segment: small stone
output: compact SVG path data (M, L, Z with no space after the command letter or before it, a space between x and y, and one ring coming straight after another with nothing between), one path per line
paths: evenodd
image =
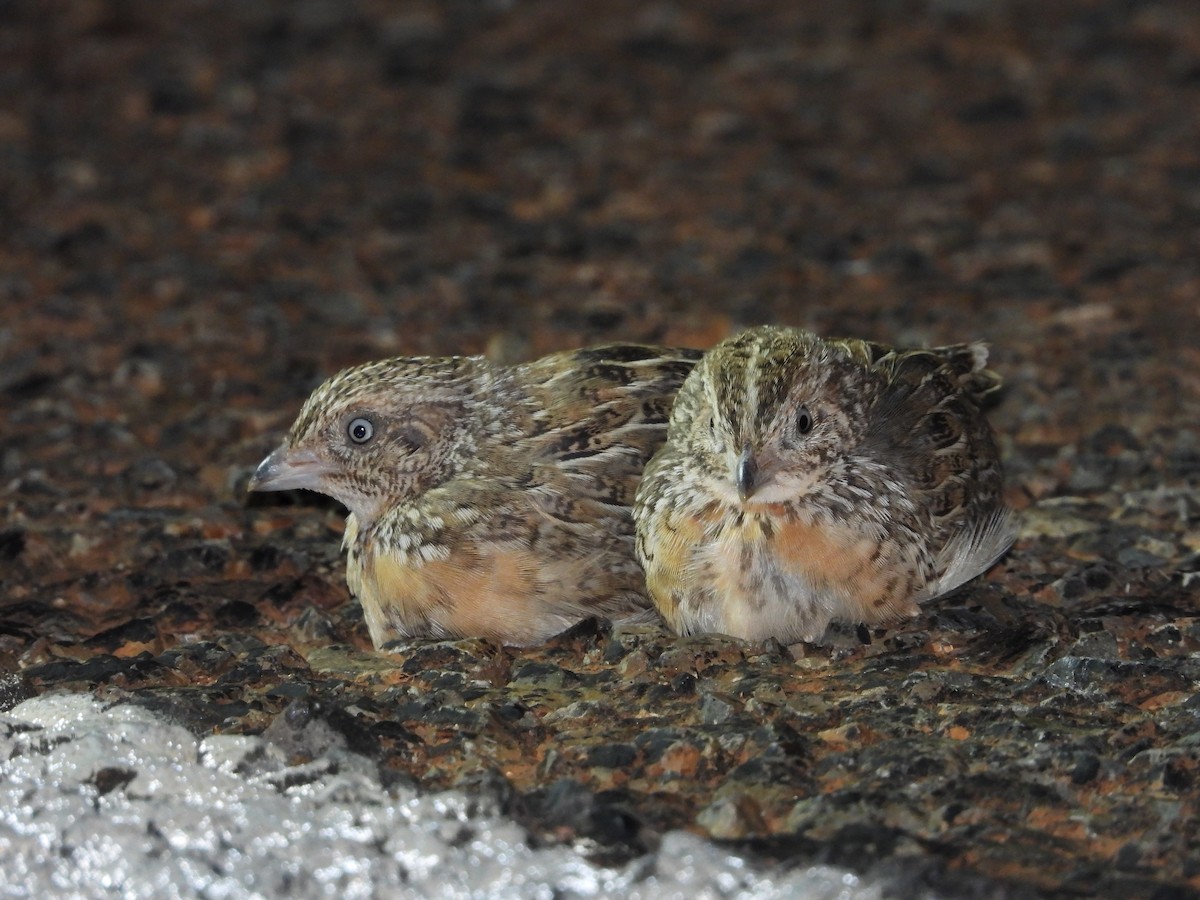
M609 743L591 747L585 755L585 761L588 766L609 769L623 768L630 765L637 758L637 751L633 746L626 744Z
M621 659L617 666L617 672L622 679L632 681L645 674L650 668L650 661L648 655L644 649L638 648Z
M656 763L647 767L647 774L666 780L682 778L689 779L696 777L701 765L703 757L700 749L692 743L684 741L676 741L664 750Z
M700 719L704 724L709 725L723 724L733 717L738 710L738 705L730 699L712 694L706 694L701 702L700 711Z
M1100 772L1101 764L1099 758L1093 754L1087 753L1081 753L1076 756L1071 772L1072 783L1080 785L1089 783L1095 779Z
M550 663L542 662L527 662L518 668L508 683L513 687L534 687L558 690L577 684L581 681L580 676L573 672Z
M696 821L714 840L741 840L764 832L761 813L752 799L747 796L718 798L697 815Z
M7 712L18 704L36 695L35 691L25 675L19 672L5 672L0 675L0 713Z

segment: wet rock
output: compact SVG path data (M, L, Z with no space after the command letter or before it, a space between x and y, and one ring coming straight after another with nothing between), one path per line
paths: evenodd
M611 743L591 747L586 754L585 761L588 766L613 769L627 766L634 762L637 756L637 751L632 745Z
M1083 753L1076 757L1070 775L1073 784L1086 784L1094 780L1099 774L1101 770L1101 763L1099 758L1093 754Z
M731 699L709 693L703 696L700 707L700 721L708 725L719 725L727 722L737 714L740 709L740 705Z
M559 779L543 790L534 791L521 800L522 816L538 823L539 829L547 832L589 838L606 847L636 848L640 843L641 824L633 813L626 807L620 794L609 792L594 793L579 783L569 779Z
M567 669L548 663L529 662L514 668L512 677L509 682L510 686L516 688L520 687L559 690L578 684L581 680L579 675Z
M28 679L24 674L10 671L2 671L0 675L0 713L8 711L25 700L35 696L35 692Z

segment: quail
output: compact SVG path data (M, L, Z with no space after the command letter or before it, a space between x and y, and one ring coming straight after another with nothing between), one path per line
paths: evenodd
M667 441L647 466L635 500L638 557L646 569L649 594L668 624L681 634L717 632L752 640L816 641L833 620L875 624L915 615L921 603L956 588L991 567L1016 536L1013 515L1002 503L1002 473L996 443L979 405L1001 382L986 366L988 348L982 343L904 350L856 339L830 340L801 329L767 326L737 334L713 347L685 381L672 412Z
M662 443L674 395L701 354L697 351L616 344L556 354L514 366L498 366L481 357L394 358L350 368L325 381L306 401L284 442L259 465L250 482L252 492L306 488L335 498L349 510L343 544L350 590L360 603L375 647L400 638L477 636L517 645L537 643L592 614L617 619L653 615L635 553L631 505L644 465Z

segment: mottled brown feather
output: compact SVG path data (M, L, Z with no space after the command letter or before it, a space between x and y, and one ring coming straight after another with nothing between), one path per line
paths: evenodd
M981 343L907 351L859 340L827 340L798 329L762 327L735 336L712 349L679 391L666 443L646 468L635 502L639 557L646 569L650 593L662 615L679 632L718 631L752 639L815 640L831 621L882 622L917 613L917 604L964 582L988 567L1011 543L1014 529L1000 499L1002 474L995 442L978 403L1000 385Z
M335 497L350 509L345 540L348 584L362 606L375 645L402 637L479 635L510 643L536 643L587 615L619 617L643 612L649 605L636 556L630 507L645 463L663 442L674 394L700 356L699 352L630 345L613 345L562 353L512 367L498 367L481 358L400 358L367 364L335 375L309 397L283 445L261 465L251 489L306 487ZM349 438L349 428L362 419L369 420L372 437L359 446Z

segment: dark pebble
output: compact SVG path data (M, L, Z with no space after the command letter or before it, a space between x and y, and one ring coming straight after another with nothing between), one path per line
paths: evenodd
M1064 600L1072 600L1080 597L1087 593L1087 586L1084 580L1080 578L1072 576L1060 580L1057 584L1057 591Z
M559 647L570 649L575 652L579 652L590 647L595 646L612 635L613 627L611 621L601 617L590 616L581 620L548 640L545 645L550 648Z
M24 673L14 672L6 672L0 675L0 713L7 712L20 703L36 695L35 691Z
M288 727L295 729L300 729L306 726L312 719L316 713L318 707L306 697L299 697L288 704L283 713L283 718Z
M232 548L227 541L212 540L175 546L168 550L161 562L162 566L181 575L218 571L224 569L232 557Z
M137 771L130 768L109 766L98 769L89 780L97 789L98 793L102 796L121 788L130 783L137 775Z
M493 81L481 81L470 86L462 93L458 122L459 130L465 134L492 137L524 131L532 127L534 121L532 111L533 99L527 90Z
M428 81L436 78L442 67L442 60L444 56L444 45L437 35L405 35L392 39L384 50L382 67L384 77L389 83L402 84L414 81Z
M509 682L510 686L519 684L544 687L548 689L565 687L581 682L580 676L573 672L550 663L538 662L528 662L518 667Z
M1137 547L1127 547L1119 550L1116 556L1116 562L1125 568L1134 569L1161 568L1168 562L1162 557Z
M1076 756L1071 772L1071 781L1075 784L1085 784L1093 781L1100 772L1101 764L1099 757L1089 753L1083 753Z
M604 648L603 661L609 665L615 665L621 661L626 655L628 651L626 647L618 640L609 640Z
M422 720L431 725L452 727L466 732L475 733L484 731L489 723L490 717L487 710L468 708L455 705L442 705L428 712Z
M60 686L66 683L79 682L99 683L107 681L130 669L130 661L106 654L99 654L83 661L59 660L31 667L25 672L31 682Z
M153 619L143 617L130 620L117 626L99 632L87 641L90 647L111 651L115 651L129 644L148 644L158 639L158 629Z
M588 749L585 759L588 766L613 769L626 767L636 759L637 753L635 747L625 744L602 744Z
M284 558L284 554L278 546L271 544L263 544L252 549L243 556L254 571L261 571L273 569L280 565Z
M424 641L413 642L399 641L394 644L397 650L405 652L406 657L401 665L402 672L411 674L459 668L468 669L475 658L469 650L451 641L428 642Z
M1088 453L1098 456L1110 456L1126 450L1138 452L1144 449L1141 442L1126 426L1115 424L1110 424L1102 427L1087 437L1082 445L1082 449Z
M417 230L427 225L435 211L435 196L429 188L415 187L401 192L383 202L379 208L378 215L380 223L384 228L395 231Z
M1085 585L1092 590L1103 590L1111 586L1113 580L1111 575L1105 568L1098 566L1093 566L1084 571L1083 578Z
M697 679L693 673L678 673L671 679L670 686L672 691L678 694L690 695L695 691Z
M1194 772L1182 761L1177 759L1171 761L1165 766L1162 776L1163 787L1167 790L1182 794L1190 791L1195 781Z
M687 738L687 732L680 728L669 727L667 728L651 728L638 735L634 740L634 745L643 755L647 762L657 761L669 747Z
M286 699L290 701L303 700L309 697L310 690L309 685L303 682L286 681L277 685L266 692L268 697L276 697Z
M812 779L803 766L783 752L779 746L773 745L767 748L759 755L750 759L733 769L728 775L726 781L756 785L770 785L774 787L785 785L794 786L805 793L811 788Z
M25 531L19 527L13 527L0 530L0 561L10 562L16 560L24 550L26 544Z
M1114 862L1117 869L1125 871L1137 870L1141 862L1143 852L1141 847L1131 841L1119 848L1115 857Z
M253 604L239 600L233 600L225 603L218 607L215 613L215 622L223 628L235 628L248 627L260 621L260 613L258 607Z

